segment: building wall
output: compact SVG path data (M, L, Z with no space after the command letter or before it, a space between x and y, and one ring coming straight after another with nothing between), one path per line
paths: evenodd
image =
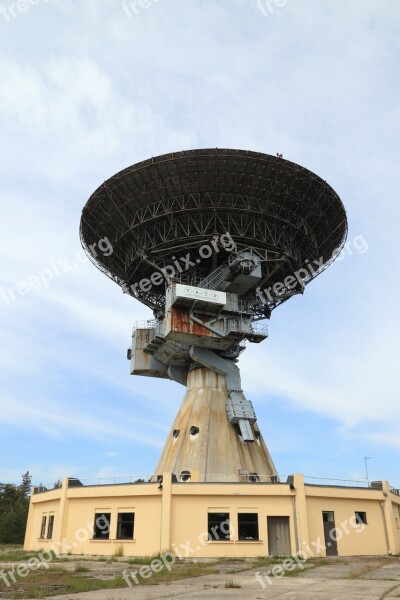
M348 488L304 485L304 479L300 474L292 477L290 484L234 483L171 483L171 474L164 474L162 487L155 483L78 487L68 487L68 479L64 480L62 489L32 495L26 534L25 549L32 550L51 548L63 553L112 555L122 548L124 556L148 556L169 550L191 557L255 557L269 554L267 517L288 517L291 555L301 551L307 555L309 548L316 555L325 556L325 550L318 546L318 540L324 543L323 511L334 511L336 528L340 529L337 543L339 556L364 555L380 555L400 553L400 497L391 492L388 483L382 482L382 489ZM207 541L208 512L229 512L231 527L230 541ZM238 540L238 513L254 513L258 514L259 540ZM134 540L116 540L117 517L119 512L133 512L135 516ZM93 540L93 524L96 512L111 513L110 540ZM55 514L53 538L49 540L40 539L42 515ZM367 515L367 525L355 527L354 511L364 511Z
M46 502L47 492L32 496L25 542L25 549L36 550L49 547L55 544L56 550L62 553L112 555L122 547L124 555L150 555L159 551L160 545L161 513L161 494L157 484L80 487L76 488L67 488L65 479L62 490L58 491L59 501ZM117 540L117 517L119 512L131 512L135 514L134 540ZM111 528L109 540L94 540L93 536L95 513L111 512ZM44 540L39 538L42 513L54 508L58 527L52 540ZM60 504L64 500L64 514L60 514Z
M117 497L101 496L94 498L77 498L69 502L68 515L68 527L66 531L66 543L74 548L73 553L108 555L115 553L122 546L124 555L136 555L136 545L140 544L140 554L145 555L157 552L159 547L161 506L160 497L122 495ZM117 525L118 513L131 513L135 513L134 534L134 540L117 540ZM102 513L104 512L111 513L110 529L110 540L92 540L95 513Z
M398 554L400 554L400 497L396 494L390 493L390 500L392 507L392 525L394 533L396 552Z
M57 521L60 515L60 504L61 490L53 490L41 495L32 495L31 499L26 532L26 540L29 540L29 549L34 549L45 548L51 545L51 540L43 539L40 538L42 519L46 515L46 534L47 536L48 519L50 515L54 515L55 521L53 531L53 540L57 534Z
M309 529L309 540L312 548L316 548L315 544L319 539L325 544L322 511L334 511L338 556L363 555L385 555L388 550L386 541L381 507L379 499L351 498L339 498L326 495L325 497L307 496L307 513ZM366 513L368 523L364 526L355 522L355 511L362 511ZM326 557L326 550L320 550L317 555Z
M203 557L220 557L227 556L238 557L242 556L255 557L268 554L267 516L285 516L289 517L291 552L296 553L292 497L289 486L275 485L267 485L253 486L249 485L193 484L190 488L179 485L172 493L171 524L171 537L172 547L181 545L190 540L191 547L196 550L196 556ZM215 541L204 543L205 535L208 529L208 513L217 513L220 512L229 513L231 528L230 541ZM258 513L259 541L239 540L238 513Z

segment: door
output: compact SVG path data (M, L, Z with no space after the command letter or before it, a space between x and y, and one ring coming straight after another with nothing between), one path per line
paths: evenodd
M268 547L269 555L291 555L290 529L289 528L289 517L267 517Z
M323 517L324 532L326 552L326 556L338 556L338 550L337 548L336 533L334 516L334 512L330 511L323 511L322 515Z

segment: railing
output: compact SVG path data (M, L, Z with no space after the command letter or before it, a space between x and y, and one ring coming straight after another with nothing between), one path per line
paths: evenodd
M223 263L209 275L200 282L199 287L203 288L214 289L218 289L218 285L225 281L230 272L228 265L225 263Z
M240 474L211 474L198 474L198 478L208 483L286 483L286 480L280 481L279 476L273 477L254 473ZM79 480L84 486L97 485L103 485L145 483L150 483L153 475L149 476L115 477L102 478L80 479ZM179 474L175 474L176 479L179 483ZM193 481L193 483L198 483L199 481ZM190 478L187 482L191 482Z
M233 474L211 474L199 474L198 477L203 480L207 483L262 483L277 484L286 483L286 480L280 480L279 476L261 475L257 473Z
M133 333L134 331L135 333L136 329L152 329L156 328L158 323L160 322L155 319L149 319L151 320L141 321L136 321L133 327Z
M137 329L154 330L156 336L157 335L163 335L163 327L161 322L156 319L150 319L152 320L143 321L139 321L134 324L133 328L132 335L136 332Z
M117 485L141 483L146 483L150 482L152 475L135 475L131 476L119 476L111 477L87 478L79 478L75 481L79 481L83 486L104 485Z
M85 478L77 478L69 477L69 487L94 486L95 485L116 485L142 483L146 483L150 482L152 475L134 475L132 476L99 477ZM61 488L61 484L56 484L54 483L44 484L33 486L35 494L46 492Z
M198 474L199 479L205 479L206 483L287 483L286 478L280 478L278 475L275 479L270 476L249 473L237 474L208 474ZM90 486L150 483L153 475L145 475L118 476L102 477L80 478L69 478L70 487L75 486ZM316 485L357 487L364 486L368 488L368 482L364 479L350 480L352 479L325 478L309 476L304 476L305 484L310 480ZM53 483L44 485L42 484L35 486L35 493L50 491L59 487ZM390 487L390 492L400 497L400 490L396 488Z
M331 482L337 482L336 485L345 485L349 487L353 487L356 483L358 488L361 485L366 487L370 487L368 481L364 479L353 480L349 479L325 478L308 476L304 476L305 483L307 484L307 480L311 480L314 482L326 482L324 483L314 483L317 485L326 485L326 486L330 485L334 486L336 484Z
M268 336L268 325L264 323L252 323L252 332L256 334Z

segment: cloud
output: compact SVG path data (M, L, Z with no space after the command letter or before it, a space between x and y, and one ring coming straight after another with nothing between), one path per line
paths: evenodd
M121 440L121 447L132 440L146 448L146 454L132 458L135 471L146 457L155 462L184 390L169 382L129 376L125 354L134 321L151 317L151 312L126 296L90 264L78 261L80 212L88 197L103 180L129 164L160 153L193 147L243 147L283 155L318 172L341 194L348 212L351 238L362 232L370 250L334 265L308 288L304 297L294 299L272 314L269 340L259 347L249 345L241 360L244 391L254 398L259 420L267 420L272 398L278 418L281 404L317 417L328 416L336 445L343 439L377 444L398 450L397 433L400 421L397 394L398 281L396 267L399 207L396 197L399 123L398 40L399 10L394 2L354 1L338 0L323 6L314 0L292 1L264 19L254 2L210 0L205 10L202 2L161 1L154 4L130 20L116 2L56 0L43 3L3 25L0 91L0 126L3 142L0 245L1 285L8 289L66 258L77 267L7 304L0 298L2 387L0 421L20 439L37 430L52 443L69 435L79 437L89 456L99 440ZM93 463L93 473L109 467ZM43 465L48 447L43 441ZM130 454L121 449L121 461Z
M125 439L139 442L147 446L152 446L158 448L162 447L161 443L155 439L153 434L146 435L143 431L143 424L140 419L135 418L136 425L142 425L141 430L130 428L129 423L132 419L128 419L126 426L110 420L100 418L92 413L83 411L70 410L65 406L60 406L46 402L41 405L39 402L31 403L18 401L15 396L11 398L3 396L1 404L1 413L0 422L5 423L19 429L32 431L32 423L35 423L35 429L57 440L67 434L100 440L105 439ZM148 426L153 425L148 422Z

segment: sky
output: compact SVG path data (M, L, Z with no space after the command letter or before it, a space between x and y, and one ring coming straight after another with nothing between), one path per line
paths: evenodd
M185 390L175 382L130 376L126 354L134 322L152 317L150 310L128 296L85 258L79 240L81 209L95 188L117 171L152 156L192 148L237 148L282 155L317 173L335 189L345 205L349 223L348 241L338 260L299 295L275 310L269 324L269 338L260 345L250 343L240 362L244 392L254 403L259 425L282 479L293 472L316 478L365 479L364 457L368 457L369 477L400 487L399 320L397 296L400 290L398 259L399 184L400 6L397 0L68 0L27 0L25 4L3 0L0 7L0 105L1 183L0 210L0 481L18 482L22 473L29 469L36 484L50 485L59 478L72 475L90 483L99 478L151 476Z

